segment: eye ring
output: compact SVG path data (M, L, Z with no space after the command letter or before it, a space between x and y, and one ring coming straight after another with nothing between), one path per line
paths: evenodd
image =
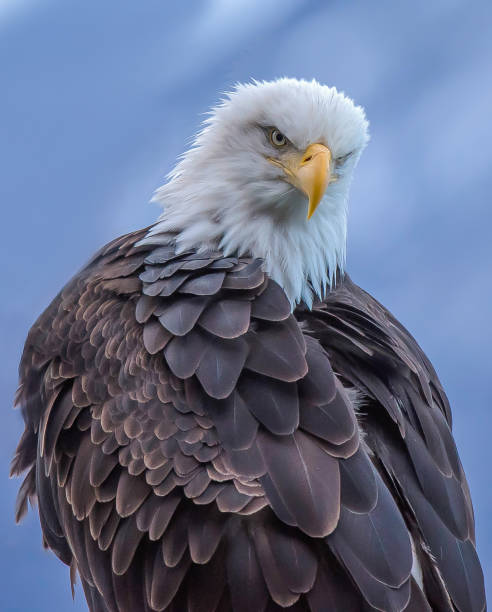
M279 131L278 129L274 128L272 128L269 133L269 136L271 144L277 148L280 148L286 145L288 141L284 134Z

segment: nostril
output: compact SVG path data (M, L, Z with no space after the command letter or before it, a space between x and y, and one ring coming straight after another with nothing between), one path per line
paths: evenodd
M305 157L303 160L304 163L310 161L312 159L312 155L308 155L310 156Z

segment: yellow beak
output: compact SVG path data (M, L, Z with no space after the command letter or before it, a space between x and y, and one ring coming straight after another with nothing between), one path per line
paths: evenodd
M307 218L310 219L321 201L327 187L330 182L331 172L331 152L325 145L318 143L313 143L308 146L302 155L291 156L287 159L282 160L282 162L269 158L271 162L282 167L286 174L286 180L306 195L309 201Z

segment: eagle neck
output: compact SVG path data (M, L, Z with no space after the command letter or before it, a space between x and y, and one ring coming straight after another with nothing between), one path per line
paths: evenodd
M336 282L337 270L343 272L345 266L346 248L347 214L345 198L326 195L310 221L306 217L306 202L303 196L295 191L282 201L282 205L266 208L239 201L220 206L219 194L201 194L200 198L186 198L187 207L176 207L170 197L172 190L168 193L161 191L158 199L165 208L158 221L149 231L143 243L162 244L174 240L179 250L192 249L220 249L225 255L251 256L264 259L264 268L268 275L282 286L293 306L301 301L310 306L315 298L322 299Z

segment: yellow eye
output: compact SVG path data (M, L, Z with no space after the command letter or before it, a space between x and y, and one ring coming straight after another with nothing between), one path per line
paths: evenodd
M276 147L282 147L286 145L287 143L287 138L277 129L272 129L270 132L270 140L272 144Z

